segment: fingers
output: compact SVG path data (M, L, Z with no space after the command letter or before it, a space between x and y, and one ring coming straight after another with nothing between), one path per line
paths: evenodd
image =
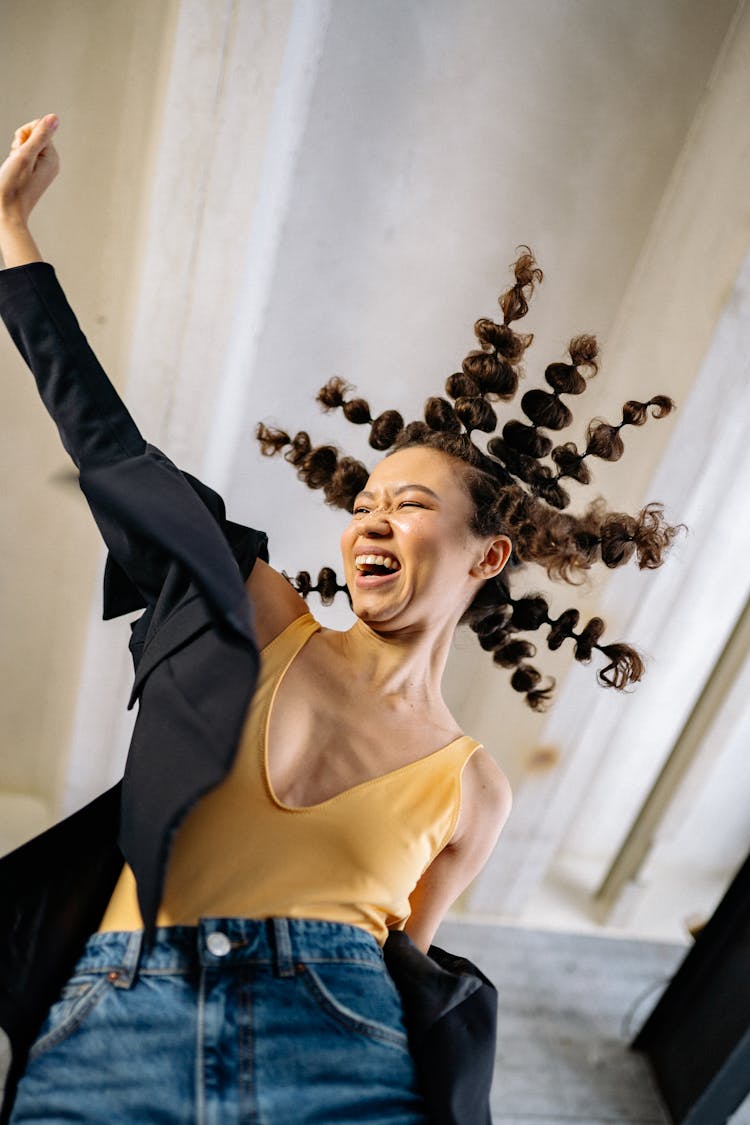
M58 116L52 114L26 123L18 128L15 133L10 154L0 165L0 213L26 223L31 212L56 176L59 169L59 158L53 143L53 137L59 123Z
M24 143L30 145L33 151L38 152L51 142L60 122L55 114L49 114L42 118L37 120Z
M50 142L59 124L59 118L52 113L42 118L35 119L19 127L15 132L10 151L14 151L28 143L31 147L29 154L35 153L39 151Z
M36 119L21 126L15 131L11 147L11 152L20 147L25 142L35 126L40 119Z

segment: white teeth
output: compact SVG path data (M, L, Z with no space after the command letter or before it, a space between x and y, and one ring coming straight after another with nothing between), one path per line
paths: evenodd
M396 560L389 557L372 554L368 555L360 555L355 557L355 565L359 570L366 566L378 565L388 569L398 569L399 565Z

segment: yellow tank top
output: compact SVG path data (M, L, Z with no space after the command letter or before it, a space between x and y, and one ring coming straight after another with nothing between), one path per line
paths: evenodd
M157 925L196 925L200 917L258 917L281 916L329 920L363 926L383 945L389 928L403 929L410 912L409 897L420 877L453 834L459 816L462 769L479 744L465 735L423 758L359 784L318 804L294 809L278 801L271 787L265 753L269 716L278 687L295 657L320 626L308 612L294 621L262 651L258 685L246 717L235 762L226 778L188 813L173 841ZM126 864L101 924L101 931L142 928L132 872Z

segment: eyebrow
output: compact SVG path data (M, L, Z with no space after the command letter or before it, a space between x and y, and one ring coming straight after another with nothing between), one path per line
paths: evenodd
M429 495L436 500L440 499L438 494L428 487L420 484L413 483L409 483L400 486L394 490L394 495L399 495L408 490L419 490ZM364 497L374 499L374 494L366 489L357 494L357 498Z

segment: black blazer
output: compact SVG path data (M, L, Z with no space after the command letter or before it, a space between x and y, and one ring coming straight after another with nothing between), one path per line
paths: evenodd
M104 575L104 619L143 609L131 628L130 648L136 673L128 707L140 704L122 782L73 815L0 860L0 1023L12 1041L13 1059L1 1120L6 1120L28 1049L50 1004L100 920L125 858L134 870L147 941L153 933L172 836L189 807L227 775L257 678L258 653L245 581L258 557L268 560L266 534L227 520L222 498L145 441L90 348L49 264L34 263L0 271L0 314L34 376L42 398L79 473L79 483L109 550ZM402 996L409 1037L433 1120L444 1125L486 1125L491 1121L488 1101L494 1060L497 996L493 985L472 963L433 946L425 956L402 931L391 931L384 948L385 962Z

